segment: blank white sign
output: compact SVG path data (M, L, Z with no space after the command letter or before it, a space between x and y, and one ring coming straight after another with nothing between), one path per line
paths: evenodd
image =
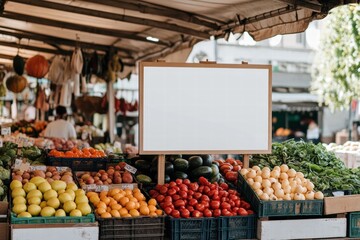
M214 64L182 64L160 63L141 63L140 68L140 153L145 154L188 153L265 153L270 152L271 142L271 131L270 127L271 111L271 65L236 65Z

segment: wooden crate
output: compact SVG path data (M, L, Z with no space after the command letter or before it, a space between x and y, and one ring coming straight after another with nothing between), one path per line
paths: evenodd
M320 239L341 238L346 237L347 229L347 220L344 216L340 218L325 218L303 219L279 220L273 220L259 219L258 223L257 238L264 240L279 240L302 239Z
M324 214L327 215L343 213L354 212L360 211L360 203L359 205L360 199L360 194L356 194L358 195L349 195L334 197L325 197L324 200Z

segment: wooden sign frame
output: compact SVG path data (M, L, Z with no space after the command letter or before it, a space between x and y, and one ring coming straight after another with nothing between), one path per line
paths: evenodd
M211 62L203 63L177 63L155 62L141 62L139 66L139 101L140 106L139 117L139 154L152 154L156 155L173 154L250 154L259 153L263 154L267 153L271 153L272 135L272 125L271 120L272 116L271 109L272 102L271 98L272 90L272 66L270 65L237 64L219 64ZM172 67L199 68L227 68L260 69L264 69L268 70L268 136L268 140L267 149L261 150L236 150L238 149L230 150L214 150L198 151L194 150L184 151L173 150L163 151L152 151L144 150L143 145L144 137L143 133L144 127L144 67Z

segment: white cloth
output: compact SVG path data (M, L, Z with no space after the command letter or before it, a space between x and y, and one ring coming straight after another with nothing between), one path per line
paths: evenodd
M74 126L70 123L69 122L62 119L59 119L48 124L45 130L45 132L44 136L47 137L59 138L63 138L67 140L71 138L77 139L76 138L76 132Z
M318 127L313 128L309 129L307 131L307 139L318 139L320 135L320 131Z

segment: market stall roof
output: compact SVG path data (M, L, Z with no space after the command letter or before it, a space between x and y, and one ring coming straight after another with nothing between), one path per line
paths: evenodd
M194 44L202 40L212 37L226 39L230 33L240 33L247 31L256 40L261 40L279 34L295 33L304 31L312 20L320 19L326 16L330 9L337 5L358 2L354 0L311 1L307 0L172 0L144 0L140 1L128 0L78 0L74 1L62 0L38 1L26 0L9 0L0 2L4 4L0 22L0 61L6 61L15 56L20 48L20 55L26 58L38 53L43 53L48 59L55 54L70 54L75 45L85 49L101 51L108 51L110 47L117 50L124 63L129 66L135 65L138 61L159 59L168 56L173 60L184 61Z

